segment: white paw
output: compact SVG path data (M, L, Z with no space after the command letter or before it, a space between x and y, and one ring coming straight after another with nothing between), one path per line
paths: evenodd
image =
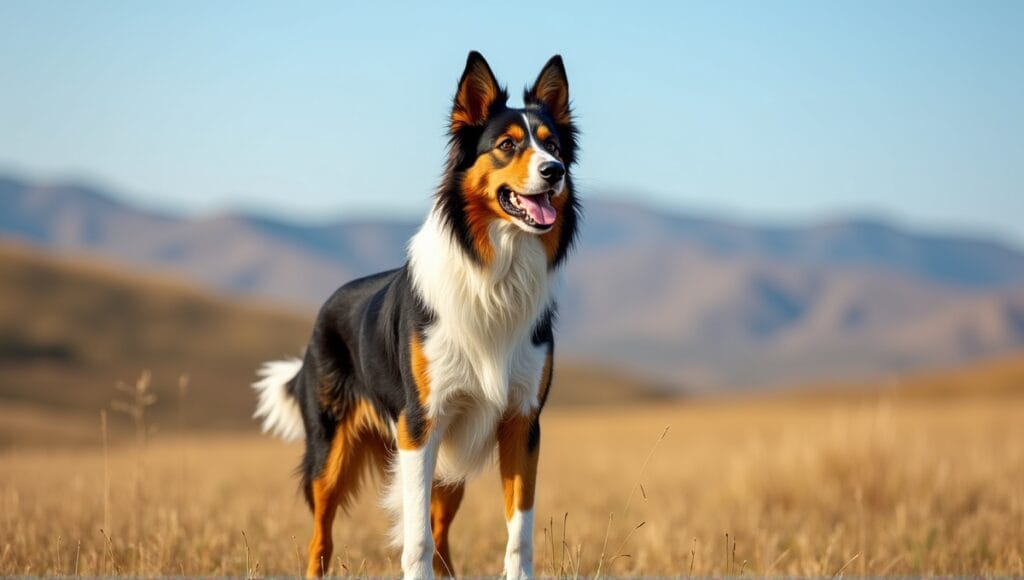
M511 573L506 570L504 576L508 580L532 580L534 577L531 571L523 569L520 569L516 571Z
M402 556L403 578L407 580L420 580L425 579L432 580L434 576L432 565L432 558L434 549L433 542L432 541L417 545L406 545L403 550Z
M432 580L434 577L432 566L432 562L418 562L412 566L404 567L403 572L403 578L406 580Z
M505 558L504 571L503 576L509 580L528 580L533 579L532 558L521 558L519 554L507 554Z

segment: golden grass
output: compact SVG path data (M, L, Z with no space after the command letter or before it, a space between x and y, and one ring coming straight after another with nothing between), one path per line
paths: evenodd
M536 566L539 574L798 575L1024 574L1024 398L1007 397L945 400L798 401L774 400L610 409L551 409L545 416L537 511ZM178 437L167 431L142 444L121 435L112 444L106 469L103 448L12 448L0 453L0 574L299 575L311 520L290 473L301 449L252 434ZM453 554L461 574L500 574L504 532L498 476L492 470L473 483L453 528ZM398 574L398 554L384 545L385 521L368 492L350 514L337 522L335 573ZM667 425L670 430L650 454Z
M883 391L836 385L824 395L789 394L765 399L636 406L621 403L658 388L625 376L559 364L552 402L616 404L578 409L553 407L545 412L537 511L536 568L544 575L891 575L906 574L1024 575L1024 356L1017 355L949 372L926 373L887 382ZM0 246L0 430L0 575L300 575L311 521L290 474L302 450L258 436L249 417L254 397L247 385L257 361L298 351L309 332L308 317L233 304L172 285L131 278L90 266L80 267ZM499 479L493 471L472 484L452 532L456 569L466 575L494 575L501 571L504 529ZM370 492L336 527L336 574L398 574L398 554L384 545L386 523ZM112 389L116 381L136 376L141 367L153 369L153 390ZM109 429L100 430L99 408L110 408ZM191 370L187 390L176 383L182 368ZM212 434L209 429L240 427L247 432Z

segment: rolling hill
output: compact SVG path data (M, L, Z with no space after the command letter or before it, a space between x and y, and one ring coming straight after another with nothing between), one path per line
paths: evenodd
M114 385L134 382L144 369L151 371L157 402L149 411L155 424L175 429L256 429L251 417L255 400L249 385L260 362L299 354L309 335L312 317L247 301L218 297L173 280L127 274L108 265L81 257L57 258L26 247L0 243L0 445L11 440L31 440L68 442L83 436L92 443L98 435L98 412L120 396ZM557 388L552 391L552 405L572 405L638 401L660 396L665 388L626 375L560 360L556 367ZM179 377L188 375L186 390L179 390Z
M861 378L933 365L948 365L1009 351L1024 345L1024 253L993 240L912 232L879 220L853 219L798 226L760 226L694 216L666 214L632 204L588 199L581 243L569 266L567 288L561 306L559 351L641 372L683 388L754 387L826 378ZM246 214L225 214L190 219L131 208L106 192L75 184L40 185L8 178L0 180L0 235L58 252L95 255L144 271L177 276L233 296L254 297L310 312L340 283L353 277L400 264L415 223L362 220L299 224Z
M91 437L97 436L98 410L108 408L118 383L133 383L143 370L151 370L158 400L151 413L164 426L180 414L189 426L237 427L246 423L251 412L249 386L257 361L298 352L310 328L306 316L218 299L176 282L131 275L79 258L53 258L22 247L4 244L0 248L0 406L13 418L31 416L50 417L50 427L64 427L85 420ZM179 376L189 376L187 393L178 393ZM15 423L5 419L0 441Z

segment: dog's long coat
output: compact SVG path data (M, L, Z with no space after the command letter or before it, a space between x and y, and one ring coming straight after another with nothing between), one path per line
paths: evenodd
M525 108L513 110L482 55L470 53L451 111L449 159L444 178L425 223L411 241L405 266L351 282L336 291L321 309L303 359L266 364L261 371L257 416L264 417L264 429L288 439L305 438L306 450L301 466L302 488L315 516L306 574L317 577L327 571L332 553L331 527L337 509L350 503L367 468L391 469L387 503L396 515L396 539L403 544L401 564L406 577L430 577L433 572L453 574L447 532L461 501L465 480L485 465L497 446L508 527L505 572L510 577L532 577L533 504L540 439L539 416L551 384L556 287L559 270L575 238L578 208L569 171L576 157L576 130L572 122L567 81L561 57L552 57L524 96Z

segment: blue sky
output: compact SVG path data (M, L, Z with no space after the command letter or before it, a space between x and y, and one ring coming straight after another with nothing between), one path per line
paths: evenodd
M585 194L609 194L676 209L718 213L740 219L787 221L827 218L845 212L879 214L924 228L949 227L1024 239L1024 2L852 2L468 3L117 2L4 0L0 5L0 169L39 179L82 177L114 188L140 204L195 213L242 207L294 218L323 219L372 214L407 217L422 214L441 171L446 113L468 49L481 50L516 101L551 53L564 55L583 137L583 157L575 175Z

